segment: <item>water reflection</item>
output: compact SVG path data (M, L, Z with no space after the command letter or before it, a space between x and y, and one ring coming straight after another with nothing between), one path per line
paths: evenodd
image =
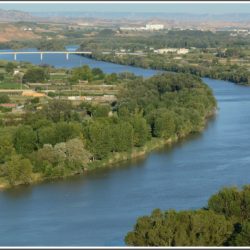
M250 101L250 88L239 86L222 81L203 79L211 87L218 101L219 109L217 115L210 119L204 132L193 134L173 145L156 150L145 157L117 164L112 167L89 172L84 175L56 181L0 192L0 245L11 246L21 245L26 246L32 245L41 246L104 246L124 245L123 239L127 232L132 229L137 217L148 214L155 208L167 209L171 208L179 210L184 209L194 209L206 206L208 197L224 186L235 185L240 186L250 182L249 154L250 142ZM130 71L131 67L114 65L87 59L91 66L100 67L106 72ZM133 69L133 73L150 75L152 71ZM58 56L49 62L58 66L63 64ZM71 60L71 68L75 65ZM79 58L75 61L79 64Z
M8 197L8 199L15 199L13 200L19 199L24 197L28 197L32 195L32 189L33 191L32 185L21 185L19 186L10 188L3 191L2 192L4 196Z

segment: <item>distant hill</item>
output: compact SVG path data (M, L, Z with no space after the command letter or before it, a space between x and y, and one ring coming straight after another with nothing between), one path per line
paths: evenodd
M203 21L207 20L212 21L210 20L221 21L233 21L237 22L242 21L250 21L250 13L240 13L218 14L205 14L175 13L156 13L148 12L142 13L136 12L138 13L132 12L72 12L67 12L33 12L32 15L39 17L65 17L74 19L75 18L96 18L115 19L119 19L123 18L128 19L149 19L154 18L167 19L179 21L183 21L187 20L192 21Z
M40 18L37 17L35 17L30 13L21 11L13 10L4 10L0 9L0 21L3 22L11 22L28 21L34 21Z
M221 29L233 27L237 27L250 28L250 13L241 13L219 14L207 14L199 13L201 14L179 13L159 13L113 12L87 12L79 11L71 12L73 11L63 12L28 12L13 10L4 10L0 9L0 22L39 22L62 23L75 23L88 22L94 24L103 24L121 26L128 24L136 24L141 25L146 22L155 21L162 22L167 27L187 28L214 29Z

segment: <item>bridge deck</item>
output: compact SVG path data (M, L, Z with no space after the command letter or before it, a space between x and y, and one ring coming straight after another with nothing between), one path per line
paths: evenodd
M9 55L20 54L92 54L92 52L88 51L10 51L8 52L0 52L0 55L11 54Z

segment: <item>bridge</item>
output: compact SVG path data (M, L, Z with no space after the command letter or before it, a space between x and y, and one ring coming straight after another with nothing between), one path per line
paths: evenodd
M10 52L0 52L0 56L3 55L12 55L14 56L14 60L17 60L17 55L21 55L21 54L25 55L26 54L40 54L40 58L42 62L43 59L43 55L46 54L65 54L68 61L69 57L69 54L89 55L90 55L93 53L89 51L27 51L12 51Z

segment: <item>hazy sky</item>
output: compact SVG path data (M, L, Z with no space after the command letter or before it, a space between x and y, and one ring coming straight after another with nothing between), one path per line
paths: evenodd
M181 13L179 12L188 13L214 13L218 14L231 13L250 13L250 3L245 2L237 3L229 3L231 2L217 4L213 3L163 3L133 3L135 4L129 3L76 3L63 2L59 3L31 3L25 2L21 3L19 2L12 2L0 3L0 9L12 9L24 11L37 12L77 11L96 12L105 12L109 11L114 12L152 12Z

